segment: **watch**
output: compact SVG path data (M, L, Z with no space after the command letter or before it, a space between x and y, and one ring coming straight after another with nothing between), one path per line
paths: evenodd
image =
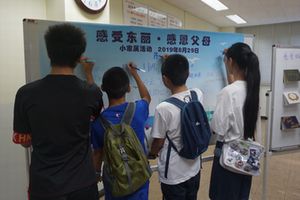
M108 0L75 0L75 1L80 8L89 13L93 14L97 14L101 12L105 7L107 3Z

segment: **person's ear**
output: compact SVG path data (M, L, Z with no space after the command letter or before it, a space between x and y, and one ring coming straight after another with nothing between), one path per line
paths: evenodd
M162 75L162 80L164 84L164 85L168 87L170 83L170 81L168 77L164 75Z
M165 75L162 75L162 80L165 84L167 77Z
M233 68L234 62L232 58L230 56L228 59L227 57L226 63L225 63L227 68L227 72L231 74L232 72L233 74Z
M231 67L233 64L233 60L230 56L228 59L228 63Z

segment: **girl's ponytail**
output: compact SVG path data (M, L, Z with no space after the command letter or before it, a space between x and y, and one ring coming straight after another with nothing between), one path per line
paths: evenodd
M247 93L243 109L244 117L244 137L245 139L250 138L254 138L254 134L258 115L259 107L259 99L260 81L260 77L259 62L257 57L252 51L247 54L247 56L245 73L245 77L247 85Z
M259 108L259 101L260 79L259 60L255 53L251 51L250 47L244 43L235 43L226 51L226 56L232 58L236 63L240 70L244 72L245 78L247 85L247 91L246 98L244 104L243 110L244 124L244 139L253 138L254 140L254 133L255 131Z

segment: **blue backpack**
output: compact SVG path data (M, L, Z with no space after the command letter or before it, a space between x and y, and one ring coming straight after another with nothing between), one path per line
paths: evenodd
M172 97L164 101L174 105L181 109L181 140L183 145L182 149L178 150L172 141L166 133L166 136L169 142L167 153L165 176L167 179L168 168L171 149L172 148L182 157L189 159L194 159L201 155L201 154L207 150L211 136L211 132L208 120L204 109L202 105L198 99L197 95L195 91L191 91L191 100L187 103L182 101L174 97Z

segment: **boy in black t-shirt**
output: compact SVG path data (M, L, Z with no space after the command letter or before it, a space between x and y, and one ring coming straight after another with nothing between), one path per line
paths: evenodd
M30 200L68 200L74 199L79 200L94 200L98 199L98 192L95 173L93 166L91 154L89 128L90 120L96 118L102 107L102 94L100 90L96 85L85 82L76 77L73 72L84 51L86 46L86 42L84 34L79 28L69 24L62 24L49 27L45 35L45 40L48 54L51 64L51 73L44 78L25 85L18 90L15 100L14 115L14 127L13 142L28 147L32 147L30 170ZM93 64L81 61L87 71L92 69Z

